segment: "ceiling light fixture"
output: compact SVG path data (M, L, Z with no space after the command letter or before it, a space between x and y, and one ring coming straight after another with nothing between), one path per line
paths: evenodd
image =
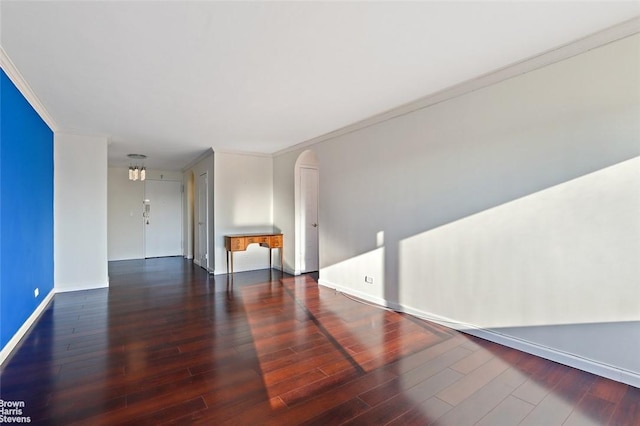
M130 164L129 168L128 173L129 180L135 181L139 179L139 180L144 181L146 178L146 168L143 162L142 165L134 164ZM147 158L147 156L142 154L128 154L127 156L132 160L136 160L142 162Z

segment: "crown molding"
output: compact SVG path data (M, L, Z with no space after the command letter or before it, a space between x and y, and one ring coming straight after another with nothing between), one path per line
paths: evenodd
M197 164L203 160L215 154L212 148L208 148L191 162L181 169L181 172L184 173L193 168Z
M273 158L274 154L269 153L255 152L251 151L247 151L228 149L214 149L215 153L223 154L236 155L250 156L259 157Z
M532 57L514 63L418 99L314 138L275 152L271 155L277 156L298 150L384 122L472 92L567 59L630 36L640 33L640 15L598 32L570 42Z
M111 136L107 134L95 133L85 132L81 131L77 131L64 129L65 130L57 130L55 133L62 136L66 135L69 136L81 137L91 139L96 139L96 140L100 139L100 141L106 140L108 146L112 143Z
M57 132L59 128L52 116L48 112L40 100L23 77L2 46L0 46L0 66L20 92L39 115L52 131Z

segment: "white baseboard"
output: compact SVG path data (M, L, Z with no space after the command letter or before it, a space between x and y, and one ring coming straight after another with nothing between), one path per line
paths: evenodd
M543 358L606 378L640 388L640 374L629 371L593 360L555 349L503 334L490 329L472 328L460 330L469 334Z
M238 273L255 271L264 270L269 270L268 266L267 268L246 269L238 270L234 269L234 273ZM215 271L211 269L208 269L209 273L213 274L217 276L226 275L229 273L225 270L227 269L220 271ZM294 275L292 271L285 267L284 272L289 274ZM275 266L271 269L278 271L282 270L279 267Z
M301 272L292 268L285 264L284 268L284 272L288 274L296 276L301 275ZM278 269L277 266L276 269Z
M320 279L319 284L381 306L412 315L419 318L428 320L443 326L467 333L474 336L568 366L616 381L640 388L640 374L596 361L535 343L500 333L494 330L482 328L471 324L462 323L455 320L394 303L345 287Z
M463 323L447 318L410 308L400 306L398 310L420 318L424 318L449 328L455 329L480 338L550 360L568 366L636 387L640 387L640 374L566 352L505 334L495 330L483 328L470 324Z
M388 307L395 308L389 305L385 299L374 297L366 293L357 291L347 287L342 286L338 284L320 278L318 281L318 284L341 292L364 300L384 307Z
M32 313L0 352L0 365L2 365L16 347L21 340L29 330L33 324L35 324L38 319L48 306L56 293L56 289L52 289Z
M204 269L210 274L214 274L214 269L209 267L207 267L200 262L200 260L196 258L192 258L194 264L199 267Z
M79 291L96 289L105 288L109 288L109 283L107 279L107 282L82 285L63 286L59 285L55 286L56 293L61 293Z

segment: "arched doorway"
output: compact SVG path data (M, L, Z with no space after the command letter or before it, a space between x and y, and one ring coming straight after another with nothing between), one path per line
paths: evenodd
M302 152L296 161L294 174L295 204L295 224L296 228L295 239L295 274L319 271L319 223L318 219L319 181L319 167L316 154L312 151L307 150Z

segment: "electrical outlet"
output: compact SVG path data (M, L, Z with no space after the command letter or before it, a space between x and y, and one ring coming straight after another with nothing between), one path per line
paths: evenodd
M373 284L374 280L373 281L373 277L367 276L365 276L365 282L369 284Z
M34 296L36 299L39 295L39 289L37 288L35 288L34 292Z

